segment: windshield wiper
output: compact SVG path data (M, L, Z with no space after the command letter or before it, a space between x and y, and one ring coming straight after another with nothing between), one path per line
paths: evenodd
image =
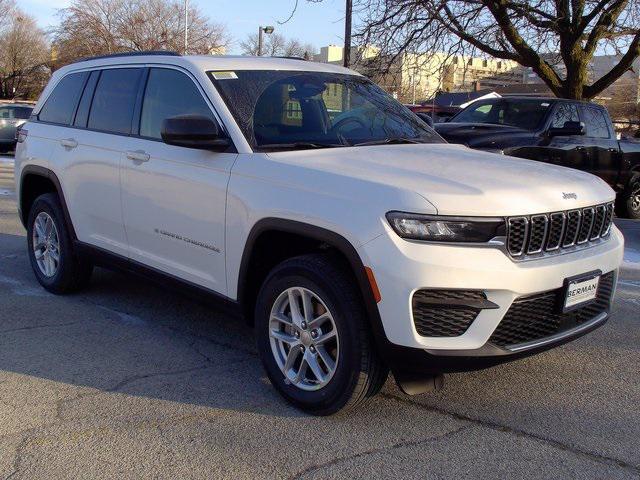
M323 143L309 142L294 142L292 143L275 143L258 145L257 147L260 149L275 149L273 150L282 149L311 149L330 148L343 147L346 145L340 144Z
M402 137L390 137L387 138L369 141L364 142L360 142L352 144L352 146L367 146L374 145L397 144L421 144L428 143L420 140Z

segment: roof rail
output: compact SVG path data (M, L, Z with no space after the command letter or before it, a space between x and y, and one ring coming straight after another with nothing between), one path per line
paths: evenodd
M122 57L149 56L181 56L180 54L174 51L135 51L131 52L124 52L104 55L89 57L85 57L77 60L74 63L92 60L113 58Z
M270 58L288 59L295 60L299 60L306 61L308 60L303 57L295 56L271 56Z

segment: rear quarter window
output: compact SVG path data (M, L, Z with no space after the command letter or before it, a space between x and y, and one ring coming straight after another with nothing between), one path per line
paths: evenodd
M87 74L84 72L79 73L73 73L66 76L56 85L54 89L45 102L38 115L39 120L45 122L63 125L68 125L72 122L78 100L83 89Z

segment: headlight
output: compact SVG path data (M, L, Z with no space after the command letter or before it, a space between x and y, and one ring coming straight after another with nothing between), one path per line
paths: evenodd
M465 242L482 243L487 242L496 237L506 235L505 221L501 218L479 217L453 217L415 214L393 211L386 214L387 219L394 230L400 237L408 239L443 242Z

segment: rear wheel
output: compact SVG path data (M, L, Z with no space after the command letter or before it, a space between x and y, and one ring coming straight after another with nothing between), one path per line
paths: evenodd
M73 292L88 284L92 271L92 265L81 257L74 250L73 246L58 197L51 192L40 196L35 200L29 214L27 235L28 241L28 252L33 271L40 284L47 290L56 294L61 294Z
M360 298L349 275L329 255L307 255L288 260L277 266L269 275L259 293L256 308L256 332L259 352L268 376L274 386L286 399L299 408L315 415L329 415L341 410L352 408L378 392L387 378L388 370L382 363L373 346L369 328Z

